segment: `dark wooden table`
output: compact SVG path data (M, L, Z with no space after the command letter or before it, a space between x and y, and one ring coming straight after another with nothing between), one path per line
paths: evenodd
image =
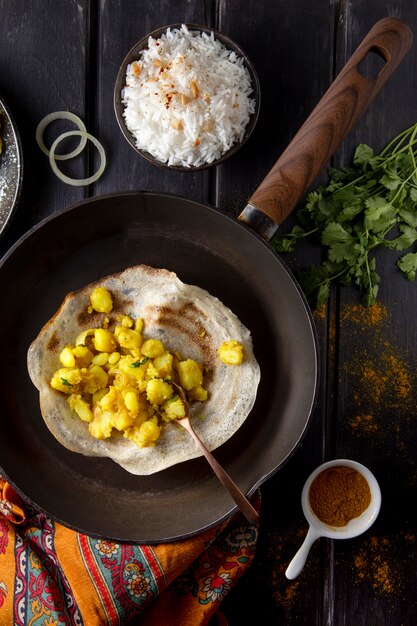
M40 220L87 197L125 190L171 191L197 201L208 201L233 214L237 214L375 20L388 15L402 18L417 31L417 4L411 0L326 1L322 0L225 0L221 2L194 0L101 0L0 0L0 92L14 114L23 141L24 181L20 205L0 242L0 254ZM382 282L377 307L370 312L361 308L356 291L345 287L333 290L327 308L314 313L320 342L321 376L319 401L305 438L285 467L262 487L263 509L256 563L222 604L231 626L258 625L416 626L417 622L417 522L416 515L417 469L416 460L417 420L416 401L417 289L398 272L392 253L384 252L377 256ZM216 27L235 39L248 53L258 71L262 92L262 108L256 131L240 153L215 170L194 174L162 171L137 156L119 132L113 110L113 87L119 64L134 42L156 27L175 22L194 22ZM383 503L377 523L359 538L337 542L321 539L314 545L303 573L293 582L285 580L284 570L308 530L299 503L304 480L320 462L334 458L353 458L367 465L380 481ZM88 188L69 187L55 178L35 141L35 127L48 112L65 109L77 113L105 146L109 164L98 184ZM357 143L366 142L378 150L391 137L417 120L417 50L416 45L336 154L334 164L347 164ZM320 248L303 244L285 259L294 270L320 261ZM89 175L96 165L93 151L78 160L78 175ZM2 294L2 306L15 287L10 285L10 294Z

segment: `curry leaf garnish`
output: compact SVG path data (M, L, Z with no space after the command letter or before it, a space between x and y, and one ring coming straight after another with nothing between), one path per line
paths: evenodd
M165 401L165 404L168 405L178 400L179 400L179 395L175 395Z
M367 306L373 304L377 297L380 279L376 270L375 250L380 246L400 253L417 245L417 123L392 139L377 156L369 145L363 144L357 145L351 166L339 169L329 168L329 184L320 187L308 194L305 205L297 211L297 225L293 227L290 233L275 236L270 243L279 252L292 252L300 240L311 237L323 246L325 257L321 265L311 267L299 273L300 282L311 303L317 307L328 300L332 281L354 286L360 291L363 304ZM417 269L417 251L409 251L397 260L397 266L409 280L415 280Z
M73 384L69 382L66 378L62 377L60 378L63 385L68 386L73 386Z
M131 363L129 367L134 368L140 367L140 366L145 364L149 359L151 357L146 357L142 359L142 360Z

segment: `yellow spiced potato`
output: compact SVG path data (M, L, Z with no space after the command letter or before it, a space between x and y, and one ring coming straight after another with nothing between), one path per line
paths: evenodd
M203 402L207 400L208 394L207 390L202 387L204 386L198 385L189 390L188 395L188 397L192 400Z
M139 350L142 344L143 340L141 334L136 330L128 328L122 325L117 325L114 330L114 334L118 343L120 347L132 350L134 349Z
M65 367L87 367L91 363L93 359L93 354L86 346L80 345L72 348L70 346L66 346L61 352L59 356L60 362Z
M153 365L155 369L157 377L168 377L172 373L173 365L173 355L166 351L163 354L157 357L153 361Z
M97 354L92 358L92 363L95 365L103 366L104 365L108 362L109 357L109 353L105 352L101 352Z
M160 379L154 378L148 382L146 388L146 392L147 398L151 405L162 405L165 401L172 397L173 393L174 393L172 385Z
M141 353L145 356L150 358L154 358L162 355L165 350L163 345L161 341L153 339L147 339L143 344L141 348Z
M113 306L111 294L103 287L98 287L93 290L90 297L91 307L96 311L102 313L111 313Z
M156 417L152 417L152 418L143 423L138 427L133 428L129 429L125 432L125 436L133 441L140 447L148 447L146 446L154 445L158 438L159 438L162 427L158 425L158 421Z
M91 422L93 418L93 413L90 407L89 403L82 399L81 395L77 394L71 394L68 399L69 404L72 410L76 412L80 419L86 422Z
M72 347L66 346L61 352L59 356L59 359L61 363L64 367L69 367L67 368L75 367L75 357L71 348Z
M164 403L164 413L163 417L164 421L168 421L185 417L185 409L184 404L178 396L174 396L173 398Z
M77 417L87 423L90 434L97 439L106 439L119 433L141 447L154 446L165 424L185 416L186 412L184 402L176 392L175 385L179 385L189 401L205 402L209 395L203 384L203 367L193 359L183 359L179 353L168 351L160 340L146 336L146 325L142 318L135 319L130 315L110 314L113 306L111 292L99 287L92 292L90 309L103 314L102 323L79 334L75 339L75 345L66 345L59 354L60 368L55 371L50 382L54 389L67 395L68 404Z
M108 383L108 373L101 367L97 365L92 365L88 368L81 369L82 380L81 378L80 385L83 393L93 394L97 391L102 389L106 387Z
M138 385L140 384L140 391L144 391L146 387L145 377L149 366L149 359L140 357L138 358L132 355L125 355L120 357L115 366L110 372L118 374L116 373L122 372L129 379L137 381Z
M55 372L51 380L51 386L55 389L59 391L63 392L67 394L72 394L77 385L81 382L82 378L82 374L80 370L76 368L61 368Z
M108 330L101 328L95 330L93 341L94 347L96 351L103 352L112 352L116 347L116 342L113 334Z
M94 409L93 414L94 416L92 421L88 424L89 431L92 436L98 439L105 439L110 437L112 433L113 427L113 416L110 411L102 412L98 412Z
M203 376L202 371L198 363L192 359L188 359L183 361L179 361L177 365L177 369L181 385L184 389L188 391L197 386L201 385L203 381Z
M128 390L124 392L123 397L124 403L128 411L133 413L137 413L139 409L139 403L138 396L135 390Z
M130 328L134 325L134 321L130 316L126 315L117 315L117 320L121 326L123 326L127 328Z
M88 367L93 359L93 353L84 345L79 345L72 348L72 353L74 357L75 361L75 365L78 367Z
M239 343L235 340L230 340L222 343L218 349L218 353L221 361L226 364L231 365L238 365L242 363L243 359L243 345Z

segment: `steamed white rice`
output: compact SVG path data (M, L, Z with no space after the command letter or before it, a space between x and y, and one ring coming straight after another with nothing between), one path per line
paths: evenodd
M253 90L249 73L239 57L214 38L214 34L189 30L183 24L180 29L168 29L159 39L149 38L148 48L140 53L138 60L128 66L122 100L125 106L124 115L127 127L133 136L137 147L148 152L161 162L173 166L199 166L210 163L219 158L236 143L242 141L250 116L255 112L255 100L249 97Z

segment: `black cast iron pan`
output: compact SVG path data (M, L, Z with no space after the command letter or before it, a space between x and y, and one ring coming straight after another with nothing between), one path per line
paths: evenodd
M317 346L310 313L299 288L285 265L264 240L245 224L233 220L211 207L173 196L140 192L93 198L49 218L23 237L2 260L0 271L1 310L0 323L2 354L0 361L0 466L13 485L39 508L70 527L92 534L120 540L154 543L186 537L213 525L233 512L234 504L215 478L204 459L190 461L150 476L133 476L108 459L87 458L64 449L49 433L39 412L38 395L26 372L27 348L45 322L53 315L67 293L97 279L140 262L175 271L183 281L204 287L230 307L252 331L256 356L261 366L262 378L255 407L241 429L215 454L242 490L249 494L281 467L297 446L307 427L317 392ZM298 185L298 195L340 141L408 48L410 37L408 28L396 19L377 24L362 46L377 46L387 61L377 80L371 83L357 74L355 59L348 88L339 78L332 86L321 114L316 111L296 137L296 145L304 135L303 148L295 151L295 161L310 164L297 184L289 173L295 169L286 158L281 157L281 184L275 185L277 170L268 176L250 202L264 212L264 203L273 208L273 220L277 220L280 188L291 197L281 215L290 210ZM317 140L317 119L321 128L329 129L313 153L306 148L306 136ZM253 214L264 215L252 207L244 211L240 218L249 222ZM274 189L267 202L266 186ZM261 219L270 227L272 218Z

